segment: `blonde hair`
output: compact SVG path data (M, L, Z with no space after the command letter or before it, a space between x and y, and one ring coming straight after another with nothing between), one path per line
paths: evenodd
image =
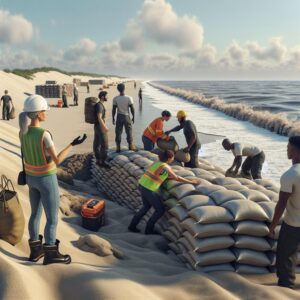
M33 120L37 118L39 112L21 112L19 115L19 123L20 133L22 134L26 134L28 131L28 127L31 119L32 120Z

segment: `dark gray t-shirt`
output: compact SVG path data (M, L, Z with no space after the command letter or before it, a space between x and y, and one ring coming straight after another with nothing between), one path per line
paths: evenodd
M194 136L196 137L196 144L200 144L199 138L198 137L197 130L195 125L192 121L188 120L184 122L183 126L183 130L187 143L189 143L191 138Z
M8 95L3 95L1 98L1 102L2 100L4 105L8 105L10 101L12 101L11 97Z
M99 114L97 113L101 113L102 115L102 119L105 120L106 110L103 104L104 103L98 102L95 106L96 117ZM95 118L98 119L98 118L99 117Z

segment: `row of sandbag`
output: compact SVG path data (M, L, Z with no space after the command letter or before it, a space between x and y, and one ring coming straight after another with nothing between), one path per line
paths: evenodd
M197 187L187 184L183 184L173 181L168 181L164 186L161 193L168 211L160 220L157 225L159 231L170 240L170 248L194 268L201 268L205 270L216 269L233 269L231 262L236 262L235 268L237 271L266 272L266 268L274 264L274 251L276 247L276 241L267 238L268 229L266 224L272 217L278 190L271 182L264 180L259 180L255 182L245 179L224 178L222 170L210 165L206 161L201 161L201 169L189 169L178 166L173 167L174 171L181 176L189 178L197 177L202 178L201 184ZM120 154L109 152L111 170L97 168L93 162L92 173L100 191L104 192L114 201L136 211L141 205L141 200L137 181L147 167L157 159L157 155L144 151L135 152L125 151ZM146 221L153 212L149 211L146 217Z

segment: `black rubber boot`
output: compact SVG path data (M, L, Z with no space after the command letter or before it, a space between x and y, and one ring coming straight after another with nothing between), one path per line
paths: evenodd
M30 255L28 260L34 262L36 262L45 255L42 243L43 237L42 235L39 235L39 240L34 241L30 240L28 241L29 243L30 251Z
M71 263L71 256L67 254L65 255L61 254L59 251L59 245L60 241L56 239L56 243L57 244L53 245L44 244L45 255L44 259L43 264L46 265L54 263L58 263L69 264Z
M121 148L120 144L116 144L116 152L119 153L121 152Z

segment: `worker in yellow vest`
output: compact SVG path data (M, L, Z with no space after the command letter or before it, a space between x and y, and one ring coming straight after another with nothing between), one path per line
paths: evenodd
M151 122L149 126L145 129L143 134L142 139L144 146L144 150L151 151L153 150L158 138L160 138L164 139L168 141L170 137L164 133L163 129L164 123L164 121L169 121L171 117L171 113L169 111L165 110L161 113L161 117L157 118Z
M148 212L152 206L155 210L153 214L148 221L146 225L145 234L155 234L154 227L159 218L164 214L165 210L164 205L161 200L159 194L157 193L163 183L168 179L176 180L183 183L187 183L196 185L200 184L200 179L190 180L186 179L175 174L168 164L170 164L174 159L174 153L170 150L159 153L159 160L155 162L145 171L144 175L140 178L139 183L139 189L141 193L143 204L142 208L136 213L128 227L129 230L133 232L140 232L136 227L144 215Z
M31 208L31 214L28 225L30 240L29 238L30 254L29 261L37 262L40 258L44 257L43 264L60 263L69 264L72 258L68 255L64 255L59 252L59 240L56 239L56 230L58 219L59 202L60 198L56 173L56 166L64 160L73 146L81 144L86 138L86 134L82 138L78 137L71 142L68 146L57 155L51 135L47 130L41 128L40 123L46 120L46 112L49 108L47 101L42 97L38 95L31 95L24 101L24 110L19 116L20 133L19 133L21 144L23 162L26 175L26 179L29 189L29 196ZM46 217L46 224L44 232L46 244L42 245L43 236L39 234L39 225L43 207Z

